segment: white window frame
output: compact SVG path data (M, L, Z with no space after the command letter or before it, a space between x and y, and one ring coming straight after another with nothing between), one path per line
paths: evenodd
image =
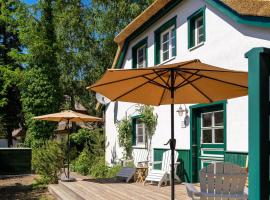
M203 29L204 25L203 24L204 23L203 20L203 16L199 16L201 17L196 18L194 22L195 24L195 32L194 45L197 46L203 43L204 42L203 39L200 43L199 41L199 38L201 35L199 35L199 29ZM198 21L201 20L202 20L202 24L201 26L198 26ZM203 35L204 33L201 34Z
M173 46L173 39L172 35L173 35L172 33L174 32L171 32L175 29L175 25L172 26L166 30L161 33L160 36L160 59L161 63L165 62L175 57L174 55L173 57L173 50L172 52ZM163 57L163 45L165 42L163 40L163 36L168 33L169 33L169 50L168 48L169 54L168 59L164 60ZM176 43L175 46L174 48L176 48ZM176 36L176 35L174 36L175 38Z
M224 135L224 117L223 120L223 126L215 126L214 121L215 120L214 117L214 113L220 112L224 112L224 110L216 110L218 111L208 112L201 113L201 144L224 144L224 137L223 139L223 143L215 143L215 130L218 129L223 129L223 137ZM203 130L211 130L212 138L212 143L203 143ZM208 114L211 113L212 117L211 115L211 123L212 121L211 127L203 127L203 115Z
M145 146L146 144L146 137L145 124L142 122L138 123L139 118L138 120L137 118L136 123L136 146ZM142 125L143 133L142 137L143 135L143 142L138 142L138 126L139 124Z
M137 62L136 61L137 65L136 63L137 66L135 67L140 68L145 68L146 66L146 44L143 45L137 49L137 58L136 56ZM139 51L142 50L143 50L143 61L142 65L139 65Z

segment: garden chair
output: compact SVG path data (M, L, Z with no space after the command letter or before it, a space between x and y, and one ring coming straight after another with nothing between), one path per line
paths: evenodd
M230 163L215 163L207 166L200 171L200 184L201 192L197 191L192 184L186 184L186 188L187 190L188 196L194 200L196 199L205 200L209 199L222 200L244 200L248 199L248 195L244 191L247 174L244 168L241 168L240 166Z
M144 182L144 184L149 181L150 182L158 182L158 186L160 187L164 182L167 186L167 182L170 181L170 182L173 180L170 180L171 166L171 150L169 150L164 152L162 157L162 161L156 161L152 163L152 165L157 164L161 164L161 169L154 169L150 170ZM176 150L174 155L175 159L175 164L174 162L175 168L175 179L179 181L179 182L181 181L179 177L176 173L178 164L180 164L177 160L178 156L178 152Z
M147 166L148 164L147 157L148 153L147 149L143 148L141 149L139 149L133 150L132 154L133 160L123 161L126 162L130 162L132 161L134 165L134 167L127 167L123 167L117 175L116 177L123 179L125 179L127 183L128 182L133 178L136 172L136 167ZM123 165L125 166L125 164Z

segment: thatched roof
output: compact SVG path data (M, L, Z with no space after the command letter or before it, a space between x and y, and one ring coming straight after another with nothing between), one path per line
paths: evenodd
M270 0L219 0L241 15L253 16L270 17ZM130 23L115 37L114 41L119 44L123 43L124 40L143 24L159 11L167 4L173 0L156 0L145 10L137 17Z
M270 17L270 0L221 0L221 1L239 14L242 15L251 16Z

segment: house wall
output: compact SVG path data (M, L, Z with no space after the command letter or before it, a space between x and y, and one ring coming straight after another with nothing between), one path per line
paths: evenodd
M209 5L202 0L189 0L181 3L132 41L130 42L123 64L123 68L129 69L132 65L132 47L147 36L148 38L148 66L154 66L154 31L171 18L177 15L177 57L167 63L172 63L194 59L199 59L203 62L217 66L230 69L248 71L248 64L244 54L252 48L260 46L270 47L270 29L238 24ZM227 101L227 139L226 153L228 151L227 159L230 160L230 155L235 155L234 153L248 152L248 102L247 97L242 97L233 99ZM128 115L134 115L135 106L129 108L134 104L119 102L117 103L110 103L107 108L106 115L106 134L107 138L106 161L110 164L115 160L122 157L122 151L117 142L116 120L121 120L126 115L126 111L129 107ZM187 17L191 15L196 11L206 5L205 13L206 23L206 42L201 46L192 50L188 50L188 42ZM159 115L158 124L152 143L153 149L168 149L169 147L163 145L170 139L170 107L166 105L155 108L155 112ZM185 151L190 149L190 127L181 128L181 121L184 117L179 117L175 112L175 127L176 149ZM179 105L174 106L177 109ZM152 152L154 157L154 150Z

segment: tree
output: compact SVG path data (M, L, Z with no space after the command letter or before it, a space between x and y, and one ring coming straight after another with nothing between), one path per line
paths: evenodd
M56 51L57 53L57 46L55 32L55 24L53 16L53 0L42 0L32 8L21 7L20 14L17 16L19 24L19 37L22 43L26 46L27 52L23 58L26 63L26 69L24 73L24 80L21 88L22 92L22 99L23 111L25 115L27 129L26 140L26 145L33 145L36 140L41 140L48 139L51 135L55 127L49 122L44 122L34 121L32 117L59 111L62 98L63 96L59 84L60 71L58 67Z
M20 76L20 69L22 69L21 65L12 57L13 51L22 52L22 47L18 38L17 23L14 17L20 4L20 1L8 0L0 0L0 115L2 119L1 121L2 123L0 132L5 133L8 139L8 145L11 146L12 144L12 131L17 128L23 127L23 117L21 109L20 97L20 93L18 87Z

